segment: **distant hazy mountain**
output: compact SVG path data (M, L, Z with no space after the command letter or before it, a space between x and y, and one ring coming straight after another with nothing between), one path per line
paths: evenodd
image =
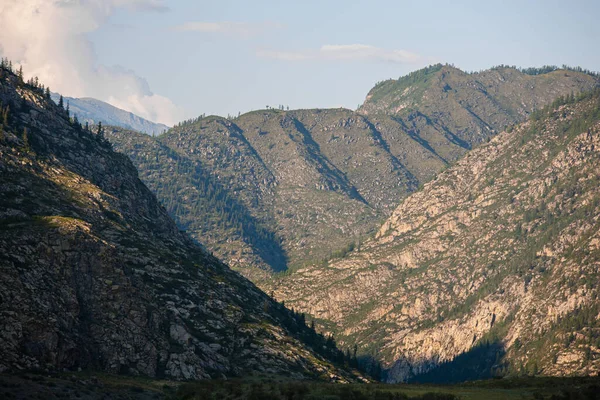
M80 98L64 97L65 104L68 102L71 112L77 115L78 119L83 123L87 122L92 123L102 122L104 124L117 126L135 130L152 135L157 135L170 128L163 124L153 122L99 100L92 98ZM60 95L57 93L52 93L52 99L57 103Z

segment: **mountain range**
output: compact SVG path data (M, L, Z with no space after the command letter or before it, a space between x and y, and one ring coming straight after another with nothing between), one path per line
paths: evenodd
M536 109L550 103L559 96L589 90L598 85L598 77L574 70L551 70L545 73L525 72L509 67L498 67L478 73L467 73L448 65L435 65L398 79L380 83L373 88L357 112L345 109L271 110L253 111L232 120L211 116L183 122L155 139L119 129L109 129L106 134L116 149L130 156L144 181L158 197L180 226L231 266L256 280L269 277L272 271L285 271L337 257L358 246L363 238L373 234L404 198L468 152L507 127L524 120Z

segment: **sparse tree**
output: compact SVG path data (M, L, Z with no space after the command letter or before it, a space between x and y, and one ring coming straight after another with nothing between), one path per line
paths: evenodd
M60 95L58 105L60 108L64 108L64 100L62 95Z
M101 143L105 143L106 141L104 134L104 129L101 122L98 123L96 138Z
M18 71L17 74L18 80L20 84L22 84L24 83L23 72L22 66L20 66Z
M51 97L51 95L49 87L46 87L45 90L45 97L48 99L52 98Z

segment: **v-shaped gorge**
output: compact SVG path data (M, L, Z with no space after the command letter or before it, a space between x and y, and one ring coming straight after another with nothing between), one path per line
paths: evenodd
M179 226L278 299L312 317L320 328L333 333L343 347L358 346L360 355L384 361L388 381L474 379L509 373L541 373L551 375L588 374L598 370L598 294L594 284L598 279L598 155L598 94L575 99L575 95L598 87L598 77L565 69L531 75L503 66L471 75L448 66L433 66L400 79L377 84L357 113L346 109L284 111L264 109L229 120L213 116L186 122L157 138L116 129L108 134L116 147L130 156L140 171L140 175L178 221ZM292 267L287 274L271 274ZM533 112L552 103L544 112Z

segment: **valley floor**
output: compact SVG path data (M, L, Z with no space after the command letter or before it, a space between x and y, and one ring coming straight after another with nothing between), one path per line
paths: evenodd
M71 399L94 400L98 399L183 400L225 399L238 400L309 400L313 399L344 400L394 400L398 399L447 400L461 399L468 400L540 399L561 400L600 399L600 377L572 378L510 378L471 382L455 385L381 384L338 384L309 381L295 381L279 377L252 377L240 379L199 381L186 383L101 374L75 373L51 374L23 373L16 375L0 374L0 399Z

